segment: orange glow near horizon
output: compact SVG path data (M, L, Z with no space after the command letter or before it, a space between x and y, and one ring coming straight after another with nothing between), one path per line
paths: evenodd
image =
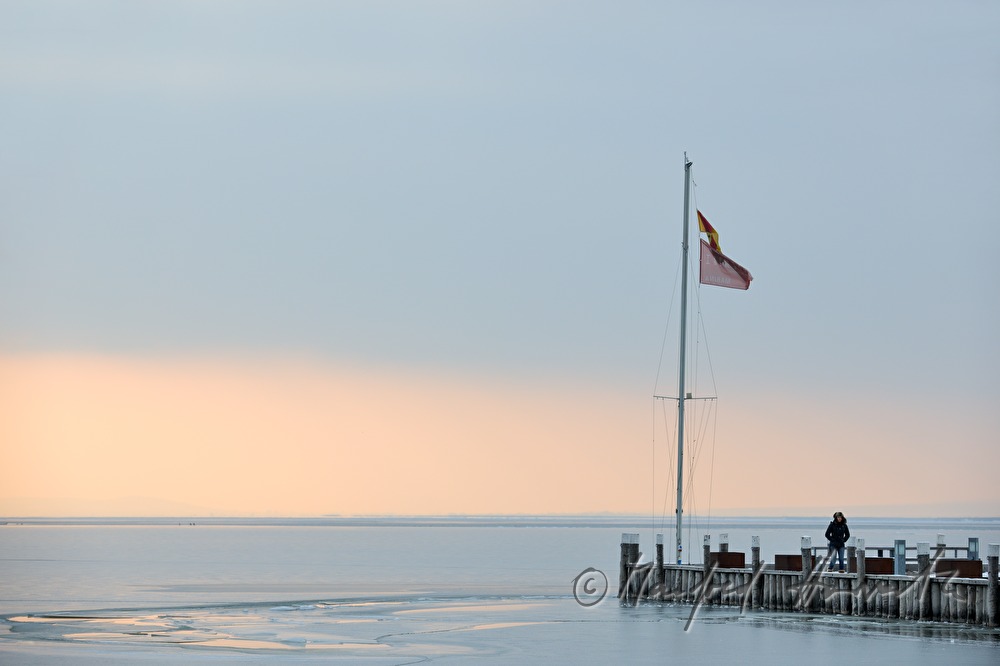
M74 355L0 356L0 438L4 460L0 473L0 515L261 515L650 513L654 503L672 519L673 498L663 502L669 446L660 434L652 446L649 403L640 396L552 383L498 383L496 379L365 370L300 361L158 360ZM794 418L775 423L758 402L720 418L716 456L698 461L695 510L740 512L766 507L797 509L858 504L929 504L927 490L937 473L927 469L916 433L902 433L914 447L903 458L893 448L873 449L869 442L889 436L883 431L859 434L853 425L797 404ZM968 482L952 500L998 505L986 468L996 468L996 452L983 452L995 460L968 472ZM886 469L894 469L909 481L903 488L885 481ZM665 470L653 479L654 446L657 467Z
M109 504L124 498L155 498L218 514L289 515L392 513L512 513L626 510L640 507L649 491L608 472L623 445L641 447L645 422L639 420L631 433L620 431L622 404L613 405L614 396L553 394L552 389L517 386L483 388L470 379L432 378L325 367L297 362L148 361L89 357L54 356L2 359L2 400L14 417L0 424L5 460L0 502L8 504L14 498L50 498Z

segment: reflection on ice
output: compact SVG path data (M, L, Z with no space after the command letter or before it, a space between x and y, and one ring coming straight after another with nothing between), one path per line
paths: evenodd
M545 605L540 603L520 604L516 603L496 604L485 605L477 603L470 603L459 605L435 606L424 608L417 608L397 611L396 615L435 613L473 613L503 611L520 611L537 609Z
M7 618L8 638L29 641L46 641L82 645L170 646L229 651L330 651L358 654L385 653L397 656L421 656L470 655L483 652L483 647L445 639L448 633L506 629L542 623L534 620L510 619L508 614L530 612L548 605L540 601L526 603L521 600L434 601L426 600L406 600L303 603L234 607L170 609L154 612L149 609L66 614L20 615ZM469 623L470 615L476 619L474 624Z
M458 631L474 631L511 628L516 627L544 624L544 622L498 622L496 623L476 625L456 630Z

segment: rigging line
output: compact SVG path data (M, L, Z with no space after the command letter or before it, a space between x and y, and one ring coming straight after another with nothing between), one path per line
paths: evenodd
M692 464L689 472L690 480L689 484L693 490L695 475L702 456L704 441L701 422L693 419L691 431L692 430L690 443L691 445L691 456Z
M672 462L670 462L674 455L674 448L668 444L665 453L668 463L666 476L663 481L663 491L662 493L663 499L660 506L660 523L661 527L666 527L667 521L667 510L670 500L670 495L675 492L670 477L673 474L674 466Z
M678 470L677 465L680 452L678 448L679 422L679 415L675 404L670 420L671 427L670 456L671 459L668 479L670 490L667 499L667 504L668 510L667 515L672 515L676 520L676 509L670 512L669 507L673 506L673 501L677 493L677 484L683 480L678 478Z
M706 517L710 525L711 519L711 512L714 484L714 453L716 430L714 426L710 427L714 416L717 425L717 404L715 399L710 399L702 410L700 417L694 429L697 434L697 441L694 447L695 455L692 466L700 468L699 464L702 460L706 445L709 445L710 451L709 487L708 492L708 513ZM691 495L696 502L694 471L692 468ZM711 431L711 438L708 436Z
M699 461L708 437L709 425L714 417L716 426L717 422L718 407L716 401L717 387L707 334L699 287L695 292L698 313L695 336L694 336L699 352L694 355L695 359L696 373L693 383L698 391L702 374L700 370L702 357L700 350L704 348L713 396L706 407L698 411L695 419L697 426L692 429L698 438L697 444L694 448ZM711 511L714 487L714 463L716 428L712 427L711 450L709 481L708 512L706 529L711 525ZM692 496L694 495L692 482Z
M701 522L698 518L697 513L697 504L696 500L692 499L689 506L691 506L690 517L687 523L688 529L688 545L689 559L691 554L695 552L692 548L692 534L696 533L696 527L698 532L701 532Z
M704 436L706 431L705 424L706 415L711 412L711 405L705 400L699 400L692 411L691 418L692 427L690 432L692 437L693 451L700 457L704 443ZM696 376L694 383L697 391L699 382Z
M713 396L706 401L705 409L700 412L701 419L698 431L703 438L711 430L714 439L716 431L715 427L709 429L709 419L714 418L717 425L718 404L717 401L717 387L714 372L714 367L712 363L710 349L707 338L707 330L704 326L704 320L700 318L701 324L701 334L705 338L704 349L710 377Z
M650 508L654 521L659 517L662 523L662 517L657 507L660 495L656 493L657 486L657 471L659 468L657 453L658 449L667 445L661 444L658 435L660 431L660 409L656 403L662 402L654 396L652 400L650 415L650 423L653 433L653 444L651 477L653 486L650 495ZM664 423L664 433L669 434L666 426Z
M666 401L660 400L664 426L667 435L668 449L667 454L668 466L668 470L662 510L662 519L665 523L667 512L668 500L672 493L676 494L676 488L673 483L674 475L674 462L676 453L676 449L673 443L676 439L676 411L675 416L672 420L674 424L674 429L670 428L667 416Z
M701 325L701 331L700 335L704 337L705 347L705 354L709 369L709 375L711 379L712 389L713 395L717 396L718 392L714 371L714 366L712 362L710 347L707 335L707 329L705 326L704 318L702 315L700 297L700 288L698 295L699 315L698 320Z
M711 520L712 512L713 489L714 483L714 468L716 448L717 432L717 422L718 408L712 410L714 417L712 429L712 436L709 481L709 491L708 500L709 504L708 513L709 520Z
M651 469L652 485L650 497L651 523L655 534L657 519L657 471L658 467L657 458L657 436L659 425L659 412L657 408L657 403L661 403L660 409L663 413L664 431L667 443L660 446L668 447L671 435L666 419L665 401L656 397L652 398L651 423L653 434L652 461ZM659 516L660 525L659 530L664 531L666 506L669 495L669 487L663 497L663 506ZM672 471L672 450L666 452L666 459Z
M678 289L680 271L683 260L683 247L681 247L673 284L670 301L664 326L656 373L654 380L653 395L658 393L660 375L663 368L663 360L669 331ZM651 499L651 507L653 514L653 520L655 525L656 504L655 506L656 470L655 421L655 407L654 409L654 431L651 474L652 478ZM665 495L663 511L661 515L665 516L666 506L666 497ZM671 461L670 466L672 472L673 466ZM666 518L661 517L661 523Z
M707 444L710 449L710 459L707 520L710 526L712 515L712 508L714 497L714 467L717 438L717 427L718 411L717 397L701 411L697 431L700 439L699 450ZM704 336L704 349L714 395L717 394L713 365L711 360L710 347L707 340L707 330L704 325L704 320L700 316L701 330L700 334Z
M698 287L695 291L695 297L697 305L697 322L695 334L695 339L700 342L703 338L706 359L708 363L712 390L713 395L717 395L717 387L714 372L714 367L712 363L710 347L707 335L707 329L705 322L704 311L702 307L701 294L700 275L699 278ZM700 355L696 355L696 364L700 359ZM695 376L696 384L700 376Z
M677 263L678 268L675 274L674 285L671 294L670 303L664 328L654 384L653 394L658 393L659 379L663 364L663 358L666 346L667 337L674 309L674 305L678 288L679 277L681 266L683 262L683 246L680 252L680 257Z
M696 505L696 485L695 483L696 473L700 459L700 454L699 447L693 444L689 468L685 485L687 501L693 512Z
M692 500L697 499L695 491L701 485L695 482L698 473L701 469L701 464L704 457L705 440L704 433L705 428L704 423L705 420L703 416L696 426L698 438L694 446L694 455L692 456L691 471L691 477L689 483L690 492Z
M688 471L688 478L685 486L689 499L693 502L695 498L695 480L697 468L701 458L700 444L695 443L692 447L691 463L690 468Z
M698 401L704 403L696 418L692 419L694 422L693 434L702 445L706 435L709 431L708 423L712 414L717 410L717 398L713 396L702 399Z
M680 272L683 266L683 244L679 249L679 255L666 317L662 335L656 374L654 379L653 396L659 393L659 383L667 341L677 296ZM653 479L651 492L653 501L652 508L655 517L656 462L656 449L655 434L656 430L655 407L654 410L654 426L652 475ZM661 529L665 525L667 501L671 487L669 483L664 497L664 501L661 513ZM668 452L669 474L673 474L673 459L674 450L672 446ZM670 430L666 423L665 406L663 407L665 431L669 441Z
M702 410L700 418L692 429L693 434L690 441L691 445L691 461L685 485L689 505L693 513L698 505L697 490L699 486L697 481L704 450L708 437L709 425L712 421L710 417L717 415L716 400L710 399L706 408ZM714 481L714 457L710 465L709 504L709 521L710 517L711 497ZM714 454L714 448L712 448L712 457Z
M651 522L655 533L656 513L656 468L657 464L656 451L656 398L653 399L651 418L651 428L652 432L651 443L651 464L650 475L651 479L650 502Z
M704 330L700 294L700 289L696 289L695 294L697 305L697 319L702 325L695 325L695 335L691 337L690 356L694 359L692 371L692 384L697 396L700 376L699 367L701 354L697 353L700 348L700 332ZM686 431L687 439L691 443L692 459L692 464L689 471L690 479L687 485L691 488L694 473L700 453L701 445L700 431L696 427ZM690 416L690 423L697 424L704 416L705 410L701 409L698 401L691 405ZM691 267L692 279L695 279L693 266Z
M711 400L703 411L703 417L699 425L699 430L703 446L707 444L709 439L709 435L711 434L713 441L715 436L715 424L717 424L717 420L710 424L713 418L717 418L718 406L715 400Z

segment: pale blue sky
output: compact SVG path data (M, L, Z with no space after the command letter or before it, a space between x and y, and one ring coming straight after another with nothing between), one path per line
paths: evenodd
M720 232L723 249L756 277L749 292L704 288L701 293L720 392L810 396L824 402L854 391L860 401L900 400L930 418L959 420L978 436L998 433L1000 198L1000 3L978 2L37 2L0 4L0 352L56 351L137 355L241 353L313 355L363 366L400 366L490 376L579 378L649 395L678 262L684 150L694 162L697 203Z

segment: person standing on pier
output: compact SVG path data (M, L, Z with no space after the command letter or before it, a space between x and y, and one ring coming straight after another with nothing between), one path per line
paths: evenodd
M845 572L845 546L847 541L850 537L850 531L843 513L838 511L833 515L833 519L830 523L826 531L825 536L828 541L829 572L833 570L835 557L839 559L839 572Z

